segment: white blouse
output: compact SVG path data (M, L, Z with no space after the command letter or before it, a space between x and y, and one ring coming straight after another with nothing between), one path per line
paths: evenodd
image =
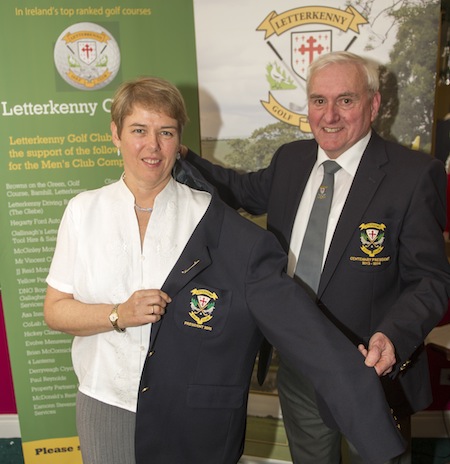
M194 190L171 179L166 187L156 198L141 250L138 222L134 208L134 197L122 179L99 189L84 192L71 199L65 211L59 228L56 248L47 279L47 284L60 291L72 294L76 300L91 304L99 303L114 304L126 301L135 290L160 288L181 254L195 228L205 213L211 200L210 194ZM136 410L139 382L149 343L151 324L145 326L128 328L123 334L114 331L81 337L75 337L72 348L72 359L81 392L103 402L132 411Z

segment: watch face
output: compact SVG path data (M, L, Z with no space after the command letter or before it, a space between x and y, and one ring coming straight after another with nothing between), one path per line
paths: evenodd
M114 313L110 314L109 318L111 322L116 322L118 319L118 315L115 311Z

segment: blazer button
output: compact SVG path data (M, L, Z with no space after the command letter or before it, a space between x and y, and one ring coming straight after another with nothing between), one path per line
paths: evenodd
M145 388L144 386L141 390L141 393L145 393L146 392L151 388L147 386Z
M400 370L401 372L407 369L411 363L411 360L408 360L402 364L400 368Z
M148 357L154 356L152 355L155 353L154 349L153 351L149 351L148 353Z
M391 407L390 411L393 418L396 424L397 429L401 430L401 426L398 422L398 419L396 415L395 416L394 411Z

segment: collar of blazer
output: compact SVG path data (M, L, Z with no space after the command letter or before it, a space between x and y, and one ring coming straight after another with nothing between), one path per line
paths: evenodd
M173 298L175 295L199 274L212 264L212 260L210 250L217 247L224 217L225 205L214 193L211 202L205 214L197 226L180 256L168 276L161 289ZM157 323L153 324L151 334L150 351L152 351L156 341L159 330L164 321L164 317Z
M173 175L176 181L184 184L194 189L201 190L209 192L212 196L211 202L204 215L195 229L187 244L163 285L161 289L171 295L176 293L206 267L211 263L209 249L217 247L220 232L223 220L225 206L218 196L215 192L213 187L206 181L196 168L183 160L178 160L174 168Z

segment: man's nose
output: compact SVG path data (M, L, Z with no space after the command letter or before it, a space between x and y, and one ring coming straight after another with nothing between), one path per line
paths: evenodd
M339 118L339 109L336 103L328 103L326 106L324 113L324 119L328 122L334 122L338 120Z

